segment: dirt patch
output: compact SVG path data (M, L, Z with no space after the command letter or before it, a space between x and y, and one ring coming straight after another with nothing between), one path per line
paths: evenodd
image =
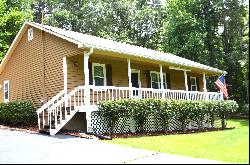
M68 135L82 138L91 139L99 139L97 136L89 134L87 134L81 131L76 131L62 130L64 131L60 131L60 134Z
M12 127L10 126L0 125L0 129L2 129L12 131L19 131L29 133L38 133L39 131L38 132L38 127L37 125L29 126Z

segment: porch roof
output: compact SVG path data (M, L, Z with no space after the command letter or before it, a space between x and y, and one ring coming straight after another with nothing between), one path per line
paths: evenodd
M196 62L177 56L170 53L166 53L145 48L138 46L127 44L124 43L98 37L77 32L65 30L63 29L31 22L25 22L22 28L19 32L26 26L29 25L45 31L52 34L69 41L78 45L79 48L92 48L100 50L112 52L120 54L125 54L129 56L135 56L140 58L144 58L161 62L165 62L168 63L189 69L191 68L196 69L204 70L204 72L211 72L217 75L222 73L226 74L227 72ZM1 71L2 69L2 64L0 69ZM2 63L6 61L4 59ZM6 55L7 56L9 51L8 51Z

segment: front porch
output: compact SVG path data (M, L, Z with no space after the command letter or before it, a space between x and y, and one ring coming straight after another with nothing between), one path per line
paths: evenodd
M145 99L149 98L156 99L164 99L187 100L222 100L224 96L220 93L214 92L206 92L192 91L178 90L160 89L146 88L126 87L104 86L97 86L90 85L86 86L79 86L74 89L70 93L66 94L62 91L56 96L45 104L45 105L38 110L38 120L39 130L46 127L50 130L50 134L53 135L57 133L77 112L86 112L87 132L92 132L92 127L93 127L91 119L92 115L92 112L96 111L98 107L98 103L102 101L114 100L123 99Z
M187 100L223 100L223 97L222 93L214 92L208 92L206 85L206 75L213 75L214 73L198 69L185 68L177 65L171 65L150 60L146 60L142 58L138 58L123 56L116 57L116 55L104 55L97 51L93 55L93 51L91 48L89 52L84 52L84 55L81 55L69 57L63 57L63 85L64 89L37 110L39 130L47 127L51 135L55 134L78 112L82 112L86 113L87 132L92 132L92 127L93 129L91 118L92 112L97 110L97 106L99 102L104 101L122 99L164 99Z

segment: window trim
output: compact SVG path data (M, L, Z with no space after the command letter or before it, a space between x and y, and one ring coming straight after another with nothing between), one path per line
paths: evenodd
M28 31L28 41L31 41L33 38L33 28L29 28ZM31 36L30 34L31 32Z
M104 78L104 85L102 86L106 86L107 82L106 81L106 65L104 64L96 63L92 63L92 73L93 77L92 75L93 79L93 84L95 87L95 77L99 77L100 78ZM96 76L94 74L95 65L96 66L101 66L103 68L103 72L105 73L103 73L104 77Z
M131 69L131 74L134 73L138 73L138 78L139 88L141 88L141 84L140 75L140 70L136 69Z
M5 80L4 83L4 103L7 102L9 102L10 96L10 81L9 80ZM8 85L7 89L8 87L8 97L9 98L5 99L5 92L6 88L5 87L7 83Z
M196 92L198 90L197 83L197 77L191 76L190 77L190 87L191 89L189 90L193 91L192 88L194 86L195 86L196 91L195 89ZM192 79L196 80L195 81L195 85L192 84L191 78Z
M153 73L157 74L157 78L158 78L159 82L158 82L158 89L161 89L161 80L160 80L160 72L157 72L157 71L150 71L150 81L151 81L151 88L152 88L152 76L151 75ZM166 86L166 88L163 89L167 89L166 73L165 72L163 72L163 80L165 75L165 86ZM163 81L164 81L164 80Z

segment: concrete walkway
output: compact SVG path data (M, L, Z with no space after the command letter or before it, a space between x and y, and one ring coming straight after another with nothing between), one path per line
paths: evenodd
M86 164L120 164L124 163L135 164L182 164L213 164L224 163L218 161L203 159L192 158L188 157L162 153L139 149L131 148L118 145L105 143L99 140L91 139L77 138L70 136L62 135L50 136L39 134L33 134L16 131L2 130L0 129L0 164L17 163L33 164L40 163L58 163L62 164L66 163L75 164L81 163L82 164L88 163Z

